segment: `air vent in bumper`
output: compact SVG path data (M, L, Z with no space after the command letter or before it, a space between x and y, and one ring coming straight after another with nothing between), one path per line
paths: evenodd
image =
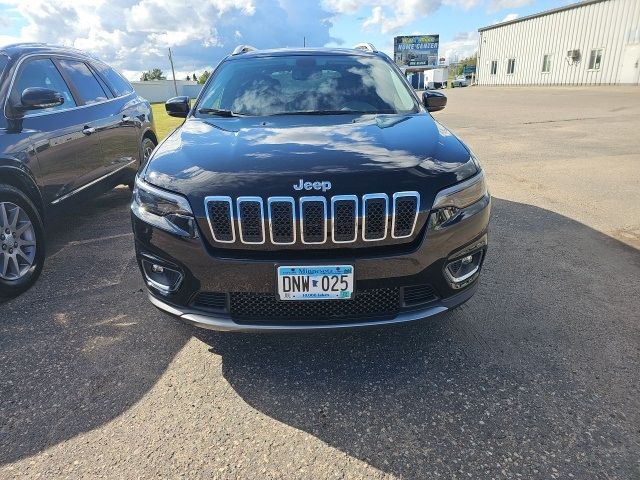
M279 301L274 294L264 293L230 293L230 316L239 323L275 323L285 321L289 323L322 322L341 321L372 317L391 317L397 315L400 310L400 294L398 288L364 290L357 293L352 300L336 301L319 300L307 301Z
M436 292L432 286L427 284L417 285L405 287L403 289L403 306L416 306L425 304L436 300L439 298Z

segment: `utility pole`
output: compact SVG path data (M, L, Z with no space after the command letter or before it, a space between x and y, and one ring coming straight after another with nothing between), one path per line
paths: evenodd
M175 92L176 96L178 96L178 92L177 87L175 75L174 65L173 62L171 49L169 47L169 59L171 64L172 72L174 87Z
M303 36L303 47L306 47L306 36Z

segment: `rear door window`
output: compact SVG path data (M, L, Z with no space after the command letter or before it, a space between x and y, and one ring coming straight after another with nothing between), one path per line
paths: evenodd
M101 62L95 62L94 66L105 79L117 97L128 95L134 91L134 90L130 83L112 68Z
M69 88L60 73L51 59L45 58L28 61L22 68L16 80L14 88L14 94L18 100L26 88L35 87L45 88L53 90L61 94L64 98L64 104L37 111L44 112L67 109L77 106Z
M65 72L71 80L86 104L96 103L107 100L108 96L93 73L84 62L76 60L64 59L58 61Z

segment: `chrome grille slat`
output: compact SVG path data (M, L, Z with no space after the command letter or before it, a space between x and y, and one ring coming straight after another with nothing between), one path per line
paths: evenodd
M296 225L295 200L291 197L270 197L267 202L268 206L269 227L272 244L285 245L294 244L296 240Z
M354 195L340 195L332 197L331 202L332 234L332 239L334 243L350 243L355 242L357 238L358 222L358 197Z
M263 202L260 197L238 197L237 202L237 210L238 226L241 242L248 244L261 244L265 243L264 215Z
M362 230L363 240L368 241L378 241L383 240L387 237L388 223L388 196L385 194L368 194L363 196L363 200L362 215L363 219L362 224Z
M233 223L233 207L231 197L227 196L210 196L205 198L205 209L208 223L215 241L223 243L235 243L235 231Z
M214 243L264 244L268 242L274 245L292 245L297 243L315 245L330 243L336 244L384 241L388 239L405 239L414 236L420 209L420 193L415 191L394 192L391 199L386 193L365 194L361 198L355 195L317 196L304 196L297 199L287 196L266 198L266 211L262 197L241 196L234 199L228 196L209 196L205 198L205 212Z
M417 216L419 208L420 196L418 192L414 191L408 191L406 192L398 192L393 194L392 226L391 230L393 238L397 239L410 237L413 233L417 220Z
M311 197L301 197L299 201L300 203L300 227L302 244L321 244L326 243L327 237L327 203L325 197L315 196Z

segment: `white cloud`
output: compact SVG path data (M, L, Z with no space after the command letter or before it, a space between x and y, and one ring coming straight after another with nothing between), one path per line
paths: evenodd
M480 0L443 0L443 5L445 5L462 8L464 10L468 10L480 4Z
M369 16L365 18L362 25L365 29L373 27L379 28L381 33L386 34L396 31L401 28L418 19L436 11L442 4L442 0L389 0L385 1L375 0L323 0L322 5L331 11L340 14L352 14L364 8L370 9Z
M464 10L468 10L475 7L484 6L488 11L493 12L509 8L517 8L530 3L534 0L322 0L322 5L328 10L336 14L353 14L364 11L365 16L361 25L363 29L377 28L383 34L395 33L408 25L433 13L443 6L447 6Z
M88 51L135 77L136 73L155 67L170 71L167 48L171 46L177 72L187 72L208 70L239 43L247 43L263 48L271 48L302 45L302 38L306 35L307 45L322 46L331 41L341 42L330 37L329 13L318 5L314 6L295 0L60 0L49 0L0 0L3 10L18 14L26 23L17 37L0 35L0 42L4 44L22 41L40 41L71 46Z
M531 4L534 0L489 0L488 10L491 12L495 12L506 9L512 9L517 8Z
M519 14L515 13L508 13L503 19L496 23L501 23L511 21L516 19L519 18Z
M441 43L440 48L440 55L446 58L448 62L463 58L471 56L477 51L479 35L476 30L468 32L463 32L456 35L452 41Z
M443 6L464 10L482 8L491 11L517 8L533 0L320 0L316 2L293 0L57 0L0 0L0 6L5 14L0 19L0 25L5 25L8 18L19 17L25 24L17 37L0 34L0 44L22 41L39 41L72 46L88 51L135 77L142 71L156 67L168 72L170 68L167 54L168 47L172 48L176 70L187 75L195 69L198 74L214 65L240 42L262 48L301 46L305 36L307 46L341 45L343 40L330 37L331 20L343 15L359 15L361 29L378 31L389 38L389 43L381 47L389 54L393 51L392 37L411 24L422 21ZM441 44L441 53L447 57L455 52L462 57L473 52L477 46L477 32L470 32ZM504 21L516 14L508 14Z

